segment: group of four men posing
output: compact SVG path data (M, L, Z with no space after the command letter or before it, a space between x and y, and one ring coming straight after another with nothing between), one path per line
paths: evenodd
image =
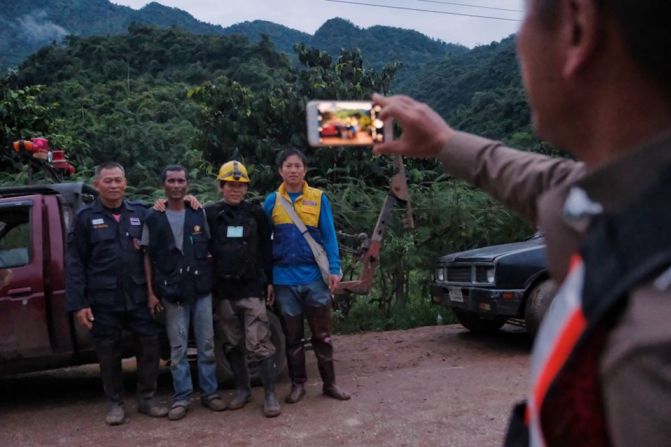
M112 161L97 166L93 183L100 194L93 203L78 212L69 237L67 276L67 306L78 322L91 330L99 360L104 392L110 404L105 423L119 425L127 419L123 403L122 330L133 332L137 342L137 385L138 411L151 416L179 420L187 414L193 389L187 354L190 325L196 342L198 379L202 405L214 411L241 409L251 398L249 362L258 364L265 392L263 411L268 418L281 414L275 391L276 372L276 349L272 342L266 305L272 306L276 298L284 321L289 371L292 385L285 402L296 403L305 396L304 315L308 321L325 395L344 401L351 397L335 384L330 313L331 296L340 279L340 263L331 207L324 193L306 184L307 158L298 149L287 149L278 155L277 166L284 183L266 198L263 208L245 200L250 179L244 164L234 160L222 165L217 177L222 200L202 209L195 198L187 196L188 172L179 164L166 167L160 177L168 200L159 201L151 211L125 199L126 180L123 166ZM154 399L159 362L159 337L152 316L163 309L171 352L170 366L174 388L173 402L169 410ZM226 405L218 394L214 338L215 324L236 382L232 400ZM329 274L322 272L304 233L308 233L327 253Z

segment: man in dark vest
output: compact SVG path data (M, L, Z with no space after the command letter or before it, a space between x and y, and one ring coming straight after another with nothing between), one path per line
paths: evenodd
M245 166L237 161L229 161L222 166L217 176L222 200L206 207L207 218L212 232L211 249L214 259L214 268L216 280L215 289L217 300L216 310L218 331L224 338L224 349L234 374L236 388L228 408L232 410L241 408L250 400L251 394L248 361L258 362L265 392L263 411L268 418L278 416L281 410L275 391L276 373L275 356L276 350L271 340L271 334L264 296L272 297L272 263L270 226L261 206L244 201L250 180Z
M126 417L123 403L122 330L127 329L135 335L137 340L137 377L138 411L156 417L166 416L168 409L157 404L154 398L159 362L159 344L157 332L148 308L143 262L140 241L146 208L123 199L127 184L123 167L116 162L107 162L96 167L93 184L100 195L94 202L77 213L68 241L66 280L67 286L67 310L73 312L78 323L90 329L98 357L105 394L111 406L105 420L108 425L118 425L124 423Z
M222 411L227 407L218 393L214 344L212 300L212 270L208 259L209 235L206 217L202 209L195 210L185 204L185 196L188 188L187 171L183 166L171 165L162 170L161 179L167 199L165 212L152 210L147 214L141 244L146 247L145 269L152 313L165 307L166 328L171 348L171 368L174 390L173 403L168 414L169 420L179 420L185 416L190 403L193 388L187 355L189 328L192 323L197 349L197 362L202 405L214 411Z
M382 118L393 118L403 126L402 139L378 145L375 152L439 158L448 173L477 185L541 227L545 235L549 265L554 279L563 283L536 337L532 359L532 382L526 406L518 406L509 429L507 445L562 446L671 446L671 278L671 213L668 201L671 188L671 59L667 56L671 48L671 3L657 0L530 0L516 41L523 82L529 98L535 132L556 146L568 149L580 162L507 149L498 143L451 129L434 110L407 97L373 97L383 107Z

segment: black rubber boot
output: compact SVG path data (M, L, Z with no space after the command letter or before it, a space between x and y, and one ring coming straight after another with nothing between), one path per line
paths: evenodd
M272 356L263 360L260 365L260 371L265 393L265 396L263 409L265 417L276 417L282 412L275 392L276 376L277 375L275 362Z
M227 408L230 410L236 410L244 407L247 402L251 399L251 389L246 354L238 349L233 349L226 355L234 375L235 385L235 389L233 397Z
M333 349L331 337L331 323L330 308L327 306L310 309L307 313L307 318L312 334L312 343L313 349L317 358L319 372L323 382L323 394L339 400L350 400L350 395L335 384L335 375L333 357Z
M303 314L296 316L282 315L285 324L286 336L286 351L289 373L292 383L291 393L284 399L288 403L295 403L301 400L305 394L304 384L307 379L306 370L304 344L304 325Z

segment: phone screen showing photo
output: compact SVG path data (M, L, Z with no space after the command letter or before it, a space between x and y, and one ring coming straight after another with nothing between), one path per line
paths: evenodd
M317 107L318 127L320 144L328 146L349 145L371 145L384 142L384 122L378 118L381 107L365 101L327 101L319 103Z

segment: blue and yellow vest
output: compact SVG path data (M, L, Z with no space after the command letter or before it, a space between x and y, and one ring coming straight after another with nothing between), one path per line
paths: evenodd
M283 182L276 193L275 203L272 214L272 222L274 226L273 243L273 261L275 265L286 266L316 265L315 259L305 238L293 222L291 218L279 201L279 196L283 197L291 204L291 199L286 190ZM319 225L322 196L323 192L304 183L302 194L296 199L293 205L296 212L308 229L314 240L323 245L323 240Z

